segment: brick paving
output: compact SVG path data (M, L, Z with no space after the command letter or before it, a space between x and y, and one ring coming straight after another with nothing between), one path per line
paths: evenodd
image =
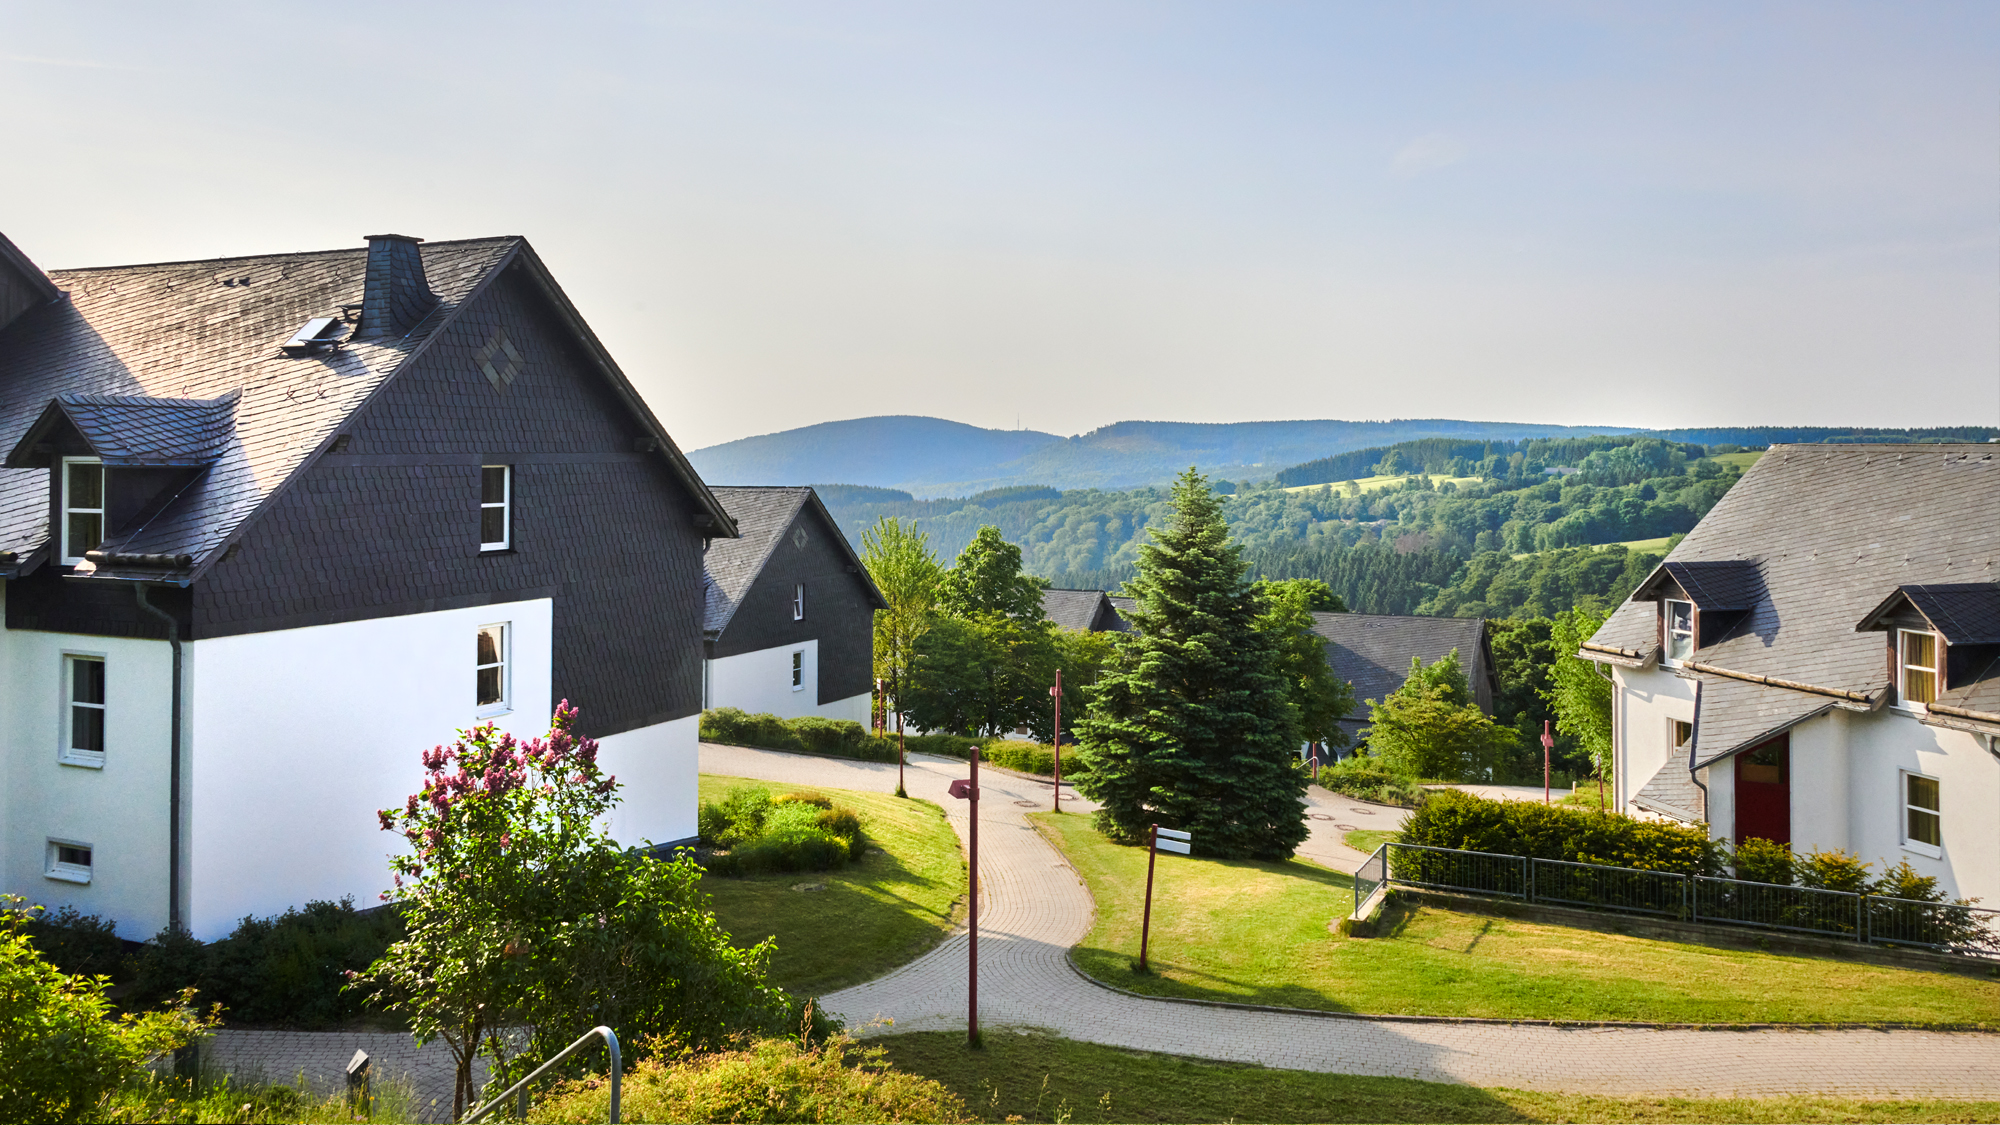
M1182 1004L1125 995L1086 982L1070 967L1065 952L1088 932L1095 911L1089 893L1062 857L1025 822L1024 813L1050 807L1048 782L983 769L981 813L982 886L980 995L982 1027L995 1034L1007 1028L1037 1029L1105 1045L1296 1069L1415 1078L1477 1085L1613 1095L1762 1096L1811 1093L1864 1097L2000 1098L2000 1035L1899 1030L1695 1030L1418 1021L1306 1015ZM826 996L825 1004L859 1033L964 1029L966 939L963 931L917 960L873 981ZM705 744L700 751L702 772L892 793L897 768ZM962 838L968 826L967 803L950 798L945 787L967 769L960 761L912 756L907 789L942 806ZM1350 818L1359 804L1315 789L1312 806ZM1339 822L1315 821L1315 841L1302 851L1338 859L1325 840Z
M366 1051L371 1060L370 1077L379 1092L389 1083L408 1084L421 1122L449 1121L453 1086L453 1064L449 1050L439 1041L419 1049L409 1034L393 1032L320 1032L229 1030L216 1033L202 1048L203 1066L234 1075L237 1079L303 1086L319 1096L345 1091L345 1069L356 1048ZM475 1062L475 1082L483 1083L489 1070L483 1059Z

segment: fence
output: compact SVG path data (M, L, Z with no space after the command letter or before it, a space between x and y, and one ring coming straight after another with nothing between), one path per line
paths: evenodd
M1657 916L1693 922L1792 932L1961 953L2000 956L2000 910L1816 888L1792 886L1392 842L1381 845L1358 870L1354 878L1355 917L1363 916L1378 893L1393 885L1537 903Z

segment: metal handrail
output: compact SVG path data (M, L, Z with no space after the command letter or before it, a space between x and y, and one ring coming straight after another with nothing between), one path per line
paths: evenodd
M592 1029L518 1082L483 1105L472 1110L463 1120L466 1125L479 1120L500 1105L511 1095L520 1093L522 1116L525 1120L527 1088L529 1084L589 1042L592 1038L602 1036L608 1049L610 1068L610 1100L608 1121L613 1125L620 1123L622 1074L620 1048L614 1031L606 1026L599 1026Z

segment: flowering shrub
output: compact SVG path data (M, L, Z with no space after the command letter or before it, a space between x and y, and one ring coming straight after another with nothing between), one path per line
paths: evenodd
M523 742L488 725L461 732L456 743L424 752L425 785L400 808L380 811L381 826L404 837L411 850L392 859L394 890L385 896L401 904L407 931L362 978L388 1009L406 1015L418 1040L444 1039L458 1063L453 1116L462 1113L473 1094L472 1061L481 1050L493 1058L495 1083L510 1081L599 1023L614 1026L629 1043L666 1033L695 1048L719 1045L740 1031L775 1033L798 1026L791 998L765 981L770 942L745 950L733 948L697 888L701 870L686 858L670 862L621 847L601 826L616 801L617 781L599 768L597 742L574 732L577 710L563 702L546 737ZM526 1035L526 1047L511 1058L499 1029L512 1027Z

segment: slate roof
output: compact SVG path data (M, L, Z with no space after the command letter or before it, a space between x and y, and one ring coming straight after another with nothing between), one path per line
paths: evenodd
M1400 688L1408 678L1412 657L1430 665L1456 649L1463 669L1481 707L1490 711L1494 684L1485 639L1485 619L1314 612L1314 632L1326 640L1327 657L1336 675L1352 684L1356 702L1380 700ZM1348 724L1365 724L1365 709Z
M1906 602L1916 609L1945 640L1948 645L1974 644L2000 644L2000 583L1962 583L1958 584L1913 584L1900 586L1856 627L1865 630L1880 627L1890 613Z
M704 633L712 640L721 635L784 534L804 507L815 508L877 608L888 608L857 555L810 486L716 486L710 489L734 519L740 536L711 543L704 561L708 581L704 617Z
M1762 596L1762 580L1756 562L1734 560L1696 561L1670 561L1662 564L1634 594L1635 600L1642 596L1649 599L1659 596L1669 578L1703 611L1734 612L1749 610Z
M1113 608L1110 599L1102 590L1044 589L1042 596L1043 609L1049 619L1062 628L1083 632L1112 630L1123 631L1125 627L1122 619Z
M510 236L423 244L421 254L428 282L442 303L405 335L370 336L310 357L287 356L279 347L313 317L334 316L363 300L368 248L54 271L47 275L68 299L30 309L0 333L0 448L12 449L60 396L68 399L64 409L108 428L98 437L135 457L158 441L213 457L201 478L135 533L106 539L105 552L194 556L197 573L264 502L330 441L338 427L432 338L501 266L526 261L635 412L657 433L678 474L726 535L721 510L520 237ZM35 553L49 539L46 468L0 468L0 552ZM227 400L233 408L233 432L219 451L205 449L221 420L189 402ZM143 437L111 438L107 430L142 418Z
M1910 445L1773 445L1662 564L1731 563L1738 577L1754 564L1762 596L1720 639L1697 650L1696 664L1735 673L1736 678L1700 672L1704 695L1698 753L1705 759L1752 742L1762 733L1798 721L1793 715L1834 702L1865 707L1881 700L1890 685L1881 634L1857 631L1857 626L1900 587L1985 585L2000 579L2000 448L1992 444ZM1591 639L1584 655L1604 659L1603 649L1623 650L1637 662L1657 656L1656 604L1635 592ZM1937 603L1982 623L1984 613L1954 591ZM1946 693L1950 697L1984 700L2000 691L1983 683ZM1741 675L1816 689L1819 693L1741 681ZM1656 578L1649 578L1640 591L1657 590Z
M8 467L31 467L32 446L46 431L66 420L77 430L104 464L114 466L202 466L214 463L226 450L234 434L234 412L242 393L234 390L213 399L173 399L126 395L60 394L17 444L7 461Z

